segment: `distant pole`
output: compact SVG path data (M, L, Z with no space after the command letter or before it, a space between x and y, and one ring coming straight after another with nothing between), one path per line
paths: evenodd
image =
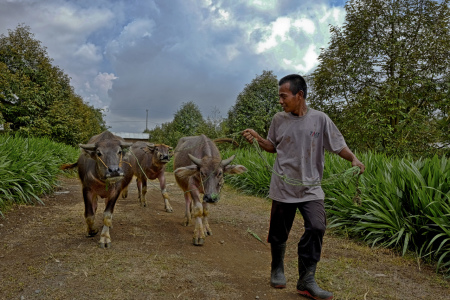
M146 113L147 113L146 118L146 131L148 131L148 110L147 108Z

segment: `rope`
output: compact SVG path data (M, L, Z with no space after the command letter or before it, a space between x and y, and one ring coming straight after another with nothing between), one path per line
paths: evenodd
M331 175L331 176L325 179L313 181L303 181L298 179L292 178L287 177L286 175L282 175L276 172L270 165L263 155L259 144L254 137L252 144L256 147L255 148L258 154L264 162L268 170L273 174L281 178L285 182L291 185L298 186L317 186L330 185L341 180L342 178L351 177L359 173L360 168L356 166L339 173Z
M314 181L304 181L286 176L287 175L282 175L276 172L264 156L257 140L254 137L253 142L256 151L264 163L266 168L273 174L281 178L285 182L290 185L299 186L320 186L331 185L339 181L344 180L349 177L351 178L355 178L356 192L355 196L353 198L353 202L358 205L361 205L361 191L359 188L359 181L360 173L359 175L360 168L356 166L348 169L336 174L334 174L325 179ZM137 164L144 175L147 179L149 184L159 188L159 187L150 180L147 176L134 153L130 150L129 150L136 160ZM233 133L225 138L230 138L231 136L233 142L235 140L235 136L240 135L240 133ZM198 144L188 148L183 148L182 150L192 149L190 148L198 147ZM201 184L203 185L203 179L200 177ZM190 192L190 190L183 192L185 193ZM131 164L127 162L124 162L129 164L131 167Z
M273 174L279 177L288 184L296 186L319 186L330 185L334 184L339 181L346 179L348 177L355 178L355 182L356 190L355 195L353 199L354 204L361 206L361 191L359 188L360 167L356 166L352 167L339 173L332 175L325 179L314 181L304 181L293 178L290 178L285 175L282 175L276 172L270 165L264 156L257 140L254 138L252 143L261 159L263 160L267 169Z

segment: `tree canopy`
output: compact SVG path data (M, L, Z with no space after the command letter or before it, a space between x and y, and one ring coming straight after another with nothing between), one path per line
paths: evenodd
M426 0L350 0L345 6L347 14L343 27L331 26L331 40L327 49L323 49L319 57L319 67L307 78L311 88L310 99L312 106L325 111L339 126L349 145L355 149L381 151L391 154L401 154L410 153L419 155L435 153L440 146L450 145L450 17L449 0L438 1Z
M35 39L28 26L20 25L14 30L8 30L8 36L0 35L0 121L6 125L5 127L24 135L47 137L59 142L74 145L86 141L92 136L106 129L101 111L84 103L81 97L75 94L70 82L70 78L57 66L53 66L52 62L41 42Z
M263 137L267 136L271 121L276 112L281 110L278 100L278 80L272 71L262 71L264 72L253 79L251 83L246 85L244 89L237 97L235 105L228 112L227 126L229 131L229 135L240 133L247 128L251 128L258 132Z

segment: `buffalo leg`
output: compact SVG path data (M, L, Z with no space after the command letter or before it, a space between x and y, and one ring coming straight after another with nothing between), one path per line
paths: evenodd
M205 233L205 235L209 235L210 236L212 235L212 231L209 224L208 219L209 212L208 207L208 203L204 202L203 203L203 226Z
M165 211L168 212L173 212L173 208L171 206L169 201L170 199L166 189L166 182L165 177L163 171L160 176L158 178L160 185L161 192L164 200L165 207Z
M191 190L191 195L193 202L192 217L195 218L195 225L193 239L193 244L197 246L200 246L204 244L205 235L205 231L204 231L202 219L203 217L203 206L200 200L199 199L199 193L198 189L195 189Z
M137 178L136 181L138 192L138 196L139 202L142 206L143 205L142 196L142 180L139 178Z
M190 224L191 220L191 199L187 190L185 193L184 191L185 205L185 219L183 224L184 226L188 226Z
M83 196L85 207L85 214L84 214L87 227L87 236L91 237L96 235L98 233L98 229L94 229L95 216L95 213L97 209L97 196L92 193L91 191L84 187L83 192Z
M147 205L146 201L147 185L147 181L144 177L142 180L142 195L140 199L141 199L141 203L143 207L146 207Z
M126 187L122 190L122 198L125 198L123 199L127 198L128 194L128 186Z
M120 193L121 192L117 192L113 197L112 199L106 200L106 205L105 210L103 214L103 227L99 243L100 248L110 248L111 246L111 240L110 233L109 231L112 226L112 220L114 208L117 199Z

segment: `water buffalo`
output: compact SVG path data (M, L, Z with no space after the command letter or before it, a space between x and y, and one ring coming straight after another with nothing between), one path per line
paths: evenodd
M219 194L224 182L223 173L234 174L239 174L248 170L242 165L229 165L234 158L233 156L222 161L220 153L215 143L204 135L199 136L185 137L180 139L175 149L174 162L174 172L175 178L178 184L184 192L186 205L184 226L190 225L191 215L196 219L193 240L194 245L204 245L205 235L211 235L212 232L208 223L208 203L216 203L219 199ZM200 200L200 194L203 194L203 201ZM193 201L192 206L190 196Z
M85 207L85 212L84 214L87 226L87 232L88 236L95 236L99 231L93 228L97 206L97 197L105 198L105 209L103 213L103 227L99 243L102 248L107 248L111 246L111 239L109 229L112 225L112 217L115 204L121 192L130 182L133 176L133 172L130 164L128 161L129 154L127 151L133 143L127 143L121 138L112 134L108 130L98 135L92 137L87 144L80 144L82 151L76 164L71 166L78 166L78 174L82 184L82 190Z
M136 142L131 147L131 152L130 161L134 174L137 178L138 197L141 205L146 206L147 179L153 180L158 178L161 191L164 201L166 212L174 212L169 202L169 196L166 189L165 168L173 154L173 148L163 144L156 144L144 142ZM125 189L122 194L125 199L127 196L127 189Z

